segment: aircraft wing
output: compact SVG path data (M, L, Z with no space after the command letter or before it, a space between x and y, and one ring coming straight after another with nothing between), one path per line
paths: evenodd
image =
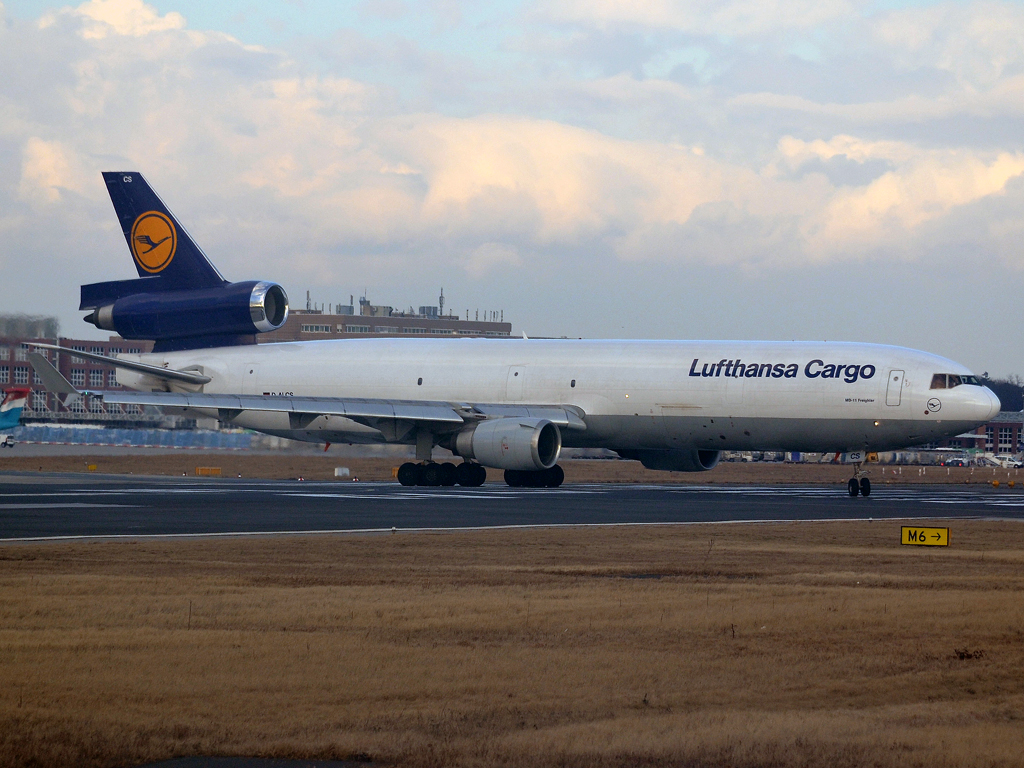
M110 404L216 410L221 421L230 421L244 411L288 413L292 429L303 429L319 416L342 416L375 428L386 422L433 423L447 432L464 424L491 418L524 417L547 419L561 428L586 429L583 410L571 405L527 405L379 399L166 392L110 391L86 391L75 388L41 355L30 353L29 360L48 390L73 398L84 394L100 398ZM187 372L170 371L176 374Z
M300 429L322 415L343 416L374 427L381 419L414 422L430 422L452 427L489 418L518 417L544 418L561 427L571 429L586 429L582 411L574 406L560 405L528 405L453 403L441 401L429 401L260 395L118 391L94 393L110 404L157 406L217 410L226 422L243 411L278 412L288 413L294 427Z

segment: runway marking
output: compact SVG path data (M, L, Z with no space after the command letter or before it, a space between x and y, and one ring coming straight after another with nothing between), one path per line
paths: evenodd
M108 508L135 508L140 505L116 504L86 503L20 503L16 504L0 504L0 510L13 509L63 509Z
M397 527L303 530L149 534L96 534L9 538L0 538L0 543L36 542L90 540L144 540L243 537L294 536L464 532L480 532L506 530L560 529L718 525L818 523L853 522L872 522L869 518L856 518L762 519L711 521L612 522L608 523L551 523L437 527ZM877 519L873 522L891 522L928 520L947 521L985 520L985 516L926 516L922 517L889 517Z

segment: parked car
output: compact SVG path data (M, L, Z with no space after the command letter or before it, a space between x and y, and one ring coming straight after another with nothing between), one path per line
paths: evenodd
M1013 456L1008 454L997 454L994 458L1003 468L1024 468L1024 462Z
M964 467L969 466L969 460L959 457L947 459L942 463L942 466L953 467Z

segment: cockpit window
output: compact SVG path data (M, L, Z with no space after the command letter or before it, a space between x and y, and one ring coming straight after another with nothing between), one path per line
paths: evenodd
M947 374L935 373L932 378L930 389L950 389L962 385L971 385L980 386L980 382L976 376L970 375Z

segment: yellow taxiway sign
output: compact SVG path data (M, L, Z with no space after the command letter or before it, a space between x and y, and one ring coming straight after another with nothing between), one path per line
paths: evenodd
M932 527L902 526L902 532L901 543L905 545L932 546L949 546L949 529Z

